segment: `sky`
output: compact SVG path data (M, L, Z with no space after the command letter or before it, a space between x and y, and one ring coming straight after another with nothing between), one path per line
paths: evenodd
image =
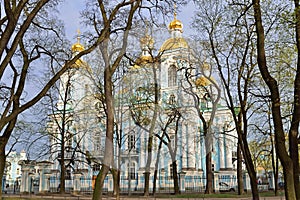
M82 31L83 32L84 27L81 23L80 15L80 11L85 8L85 4L86 0L64 0L62 4L60 5L59 10L60 14L59 18L63 20L65 24L66 34L71 43L75 43L76 41L77 33L78 29ZM187 7L181 8L180 13L178 10L177 15L177 19L179 19L184 25L184 33L185 37L189 37L187 36L192 32L189 28L192 19L194 7L193 6L191 2ZM169 21L167 21L167 24L173 20L174 19L171 15ZM17 150L18 151L20 151L23 147L21 144Z
M73 41L72 40L76 41L77 32L78 28L80 30L82 29L82 25L80 25L80 12L85 6L85 0L64 0L62 4L59 9L61 15L61 19L65 22L66 34L69 39L69 40Z
M85 4L86 0L65 0L62 4L59 9L60 10L61 18L65 23L66 30L66 34L70 41L76 41L77 32L78 28L79 30L83 30L84 26L80 23L81 19L80 18L80 11L85 8ZM187 37L187 36L192 34L192 30L191 30L190 26L195 8L192 2L191 2L186 6L180 9L179 13L178 11L177 14L177 19L178 19L183 23L184 27L183 26L184 32L184 36ZM170 23L172 20L172 18L170 18Z

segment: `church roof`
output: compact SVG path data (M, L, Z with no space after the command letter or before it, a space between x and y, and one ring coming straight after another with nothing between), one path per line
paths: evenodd
M164 51L177 49L182 48L186 48L186 50L189 46L187 42L184 38L180 37L176 37L174 38L170 38L165 41L161 47L159 51L162 52Z
M171 21L168 27L171 34L171 38L168 39L164 42L159 51L161 52L171 50L185 48L186 50L189 46L186 40L182 37L183 27L183 23L175 17L177 16L176 12L175 11L173 21Z
M135 61L136 65L144 65L148 63L152 63L153 61L153 59L151 55L143 55L141 56Z
M213 83L213 82L216 83L216 80L212 77L207 78L203 76L200 77L195 80L195 85L199 87L200 86L207 86Z

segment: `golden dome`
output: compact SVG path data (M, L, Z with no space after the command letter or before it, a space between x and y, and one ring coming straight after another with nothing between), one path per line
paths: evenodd
M129 69L136 70L137 70L141 68L141 66L140 66L136 64L130 67L132 68Z
M71 48L71 49L73 53L78 52L80 52L84 50L85 49L83 45L77 42L78 43L73 44Z
M181 21L176 19L177 15L176 10L177 7L175 3L174 6L174 20L171 22L170 22L169 26L168 26L170 30L180 30L180 32L184 32L181 30L183 29L183 25Z
M151 55L147 55L145 56L141 56L135 61L136 65L145 65L145 64L153 62L153 59Z
M78 33L77 37L77 41L76 43L72 45L71 49L73 53L76 53L77 51L77 53L82 51L86 49L84 47L80 42L80 33L81 35L80 30L77 30L77 35Z
M211 84L212 82L216 82L214 78L212 77L207 78L203 76L199 77L197 80L196 78L195 85L198 86L207 86Z
M161 47L159 51L161 52L163 51L177 49L181 48L185 48L187 49L189 47L187 41L183 38L179 37L181 38L170 38L165 41Z
M177 20L176 18L171 22L170 22L169 26L168 26L170 30L180 29L181 33L182 32L183 26L182 22L179 20Z

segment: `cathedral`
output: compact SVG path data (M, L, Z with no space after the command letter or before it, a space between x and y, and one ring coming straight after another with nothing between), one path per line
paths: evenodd
M140 40L141 53L139 57L130 64L126 73L115 86L115 135L114 139L115 155L115 163L113 167L120 170L123 187L131 187L134 191L143 188L144 174L149 163L148 170L153 181L154 170L158 173L159 183L156 187L163 188L167 182L172 180L174 171L172 163L176 161L176 172L184 174L186 178L195 178L205 180L205 171L206 154L210 151L212 155L212 170L224 182L231 182L234 186L236 182L236 159L237 139L230 111L218 101L213 107L212 99L218 95L214 87L219 85L210 73L211 67L204 62L200 64L187 41L183 36L183 23L177 19L175 13L173 21L168 26L170 36L161 46L157 52L153 52L154 46L154 40L147 32ZM105 116L102 102L103 98L94 81L92 70L87 60L79 59L70 70L63 75L59 87L59 98L53 113L49 115L49 121L47 125L51 146L51 158L52 164L48 166L48 177L58 176L61 163L65 162L66 172L66 179L72 180L74 176L93 180L91 184L93 188L95 178L99 171L104 154L105 128ZM207 122L212 120L210 128L210 149L205 146L206 137L203 130L203 119ZM85 49L79 40L71 47L74 54ZM151 141L151 153L147 152ZM213 118L210 117L214 107L215 109ZM62 145L65 150L62 154ZM200 182L205 186L205 181Z

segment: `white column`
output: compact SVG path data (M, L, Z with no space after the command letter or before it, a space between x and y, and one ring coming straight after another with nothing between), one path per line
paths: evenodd
M189 145L188 142L189 142L188 139L188 126L186 123L183 127L182 134L182 151L181 149L182 155L181 154L182 158L182 167L185 171L186 170L188 166L187 165L187 161L188 145Z
M140 162L140 166L138 167L143 168L144 168L146 164L145 162L146 156L146 147L144 146L147 146L147 138L143 137L141 137L140 148L140 158L139 156ZM141 135L144 136L144 134Z
M244 189L247 191L250 191L251 189L250 180L249 175L246 171L243 176L244 185Z
M111 173L109 173L107 174L108 178L108 192L113 192L113 178Z
M188 161L188 168L193 169L195 169L195 154L196 156L195 147L195 135L196 131L195 128L190 125L188 131Z
M219 162L220 166L220 169L225 169L225 159L224 152L225 154L224 149L224 138L225 136L222 132L219 136L218 143L219 141L219 149L220 163Z
M229 136L225 137L226 151L226 165L227 163L226 167L227 169L231 169L233 168L232 159L233 142L230 138L227 137Z
M81 189L81 185L80 178L82 175L81 173L74 173L74 194L79 194Z
M186 173L182 171L182 172L179 173L180 180L179 187L180 191L183 192L185 191L185 175Z
M165 170L163 169L161 169L160 174L160 183L159 187L162 188L166 187L165 186L165 177L166 179L165 174ZM157 190L159 189L158 187Z
M45 176L45 183L44 192L49 192L50 190L50 178L52 175L52 173L46 173L44 174Z
M201 136L201 132L200 134L199 130L196 131L198 131L197 135L198 135L197 141L198 147L196 156L197 155L198 157L197 159L198 163L198 169L201 169L202 171L202 148L201 139L202 141Z
M214 175L214 187L215 193L218 193L219 191L219 174L215 172Z
M29 189L28 185L29 173L30 168L28 167L22 166L22 170L20 171L22 171L21 182L20 191L21 193L28 192L29 192L28 187Z
M29 185L28 189L29 193L33 193L34 192L33 187L33 180L35 175L33 173L29 173L28 180L28 187Z
M53 163L45 161L46 162L43 162L37 163L37 167L38 165L40 170L39 175L39 191L40 193L44 193L49 191L48 185L49 185L50 171L51 164L53 164Z

